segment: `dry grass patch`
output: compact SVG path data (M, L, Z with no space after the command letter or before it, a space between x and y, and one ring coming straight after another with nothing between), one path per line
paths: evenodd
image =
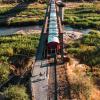
M84 64L80 64L79 61L73 58L71 58L69 62L67 64L61 65L58 67L57 68L57 74L58 88L58 92L59 100L67 100L71 99L71 100L75 99L76 100L100 100L98 99L100 96L100 91L98 89L94 84L93 75L90 71L90 67ZM97 99L94 99L95 98Z

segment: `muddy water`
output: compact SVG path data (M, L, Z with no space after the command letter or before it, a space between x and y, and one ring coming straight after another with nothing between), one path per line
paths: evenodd
M11 27L7 28L3 27L5 28L0 28L0 35L5 35L3 36L7 35L18 34L22 33L20 34L33 34L34 32L39 33L37 32L41 32L42 27L40 26L29 26L25 27Z
M26 26L22 27L13 27L7 28L3 27L5 28L0 28L0 35L7 35L18 34L22 33L20 34L31 34L35 32L41 32L42 28L41 26L29 26L25 27ZM76 29L69 26L64 26L64 31L74 31L81 32L85 34L91 31L91 29Z

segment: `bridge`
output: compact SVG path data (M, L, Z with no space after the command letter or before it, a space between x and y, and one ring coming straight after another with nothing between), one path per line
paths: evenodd
M57 92L56 71L56 61L57 55L56 55L53 57L49 57L49 60L48 57L48 48L47 44L50 43L51 43L51 41L59 43L60 48L59 52L59 56L60 54L61 56L62 61L64 56L63 49L63 34L61 12L61 8L63 7L59 7L56 3L58 3L54 0L50 0L48 4L47 10L46 11L44 25L41 34L39 44L37 49L36 58L35 62L32 68L32 75L30 81L31 88L31 92L32 100L57 100Z

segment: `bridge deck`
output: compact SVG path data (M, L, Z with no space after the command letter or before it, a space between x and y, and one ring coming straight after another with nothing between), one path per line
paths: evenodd
M48 92L48 83L47 70L47 66L46 68L47 64L46 65L47 61L45 59L43 63L40 59L40 61L36 61L35 66L34 64L35 67L32 71L31 84L32 98L32 100L47 100Z
M51 34L51 35L55 35L56 37L56 34L59 39L58 35L60 35L62 33L61 22L59 15L58 16L56 12L57 10L55 6L56 6L56 5L52 3L52 7L51 5L48 6L46 14L44 26L41 34L39 45L37 51L36 57L36 61L33 69L32 70L31 84L32 100L56 100L55 97L55 92L56 94L55 87L56 89L55 83L55 79L56 73L55 71L56 65L51 67L49 66L48 65L48 61L46 60L43 61L42 58L43 60L43 54L45 49L47 38L47 36ZM55 2L55 0L49 0L52 2ZM51 95L50 93L49 95L50 91L52 91ZM49 29L49 33L48 35L48 31ZM53 81L53 86L52 84Z

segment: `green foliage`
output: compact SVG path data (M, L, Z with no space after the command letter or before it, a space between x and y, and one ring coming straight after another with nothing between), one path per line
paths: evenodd
M39 35L37 34L33 34L35 35L20 35L10 36L6 36L0 37L0 43L1 41L0 48L0 60L6 62L7 62L7 61L9 57L15 55L20 54L24 55L23 54L28 56L32 56L35 55L37 44L38 46Z
M100 44L100 31L97 31L93 30L88 33L90 34L84 35L84 36L81 41L82 44L85 44L94 46L98 46L99 48Z
M99 10L100 12L99 6L97 9L96 4L91 4L93 3L90 4L85 4L80 6L80 7L69 9L65 9L64 20L65 18L64 22L69 24L75 27L80 27L81 29L81 27L85 28L89 27L97 29L100 29L99 25L100 27L100 17Z
M100 49L100 32L98 31L93 30L88 34L84 35L80 40L76 41L75 42L70 44L70 46L68 46L67 51L67 52L71 54L79 59L80 59L81 62L83 63L83 62L88 65L92 66L96 66L100 64L100 51L99 53ZM75 47L75 44L79 44L77 45Z
M0 63L0 84L1 84L7 81L10 73L10 68L9 70L10 66L9 65L4 63Z
M35 5L34 3L33 5L29 5L25 8L23 8L24 6L23 4L22 7L16 7L16 9L14 8L15 6L16 5L12 6L14 5L10 6L12 5L6 7L6 6L0 8L0 25L14 25L18 24L19 25L18 23L31 23L29 24L34 23L32 24L36 23L34 24L41 22L39 21L43 21L45 14L45 8L48 6L44 4L37 4Z
M12 48L9 47L9 49L8 47L5 54L8 56L13 56L14 52Z
M11 86L7 88L4 92L4 94L7 99L8 100L29 100L28 94L26 92L26 88L24 86L14 85L16 86Z
M25 3L30 2L34 2L43 3L47 3L49 1L47 0L13 0L11 1L7 0L9 1L5 0L0 0L0 3L12 3L12 4L17 2L17 3L21 2L20 3L24 2Z

